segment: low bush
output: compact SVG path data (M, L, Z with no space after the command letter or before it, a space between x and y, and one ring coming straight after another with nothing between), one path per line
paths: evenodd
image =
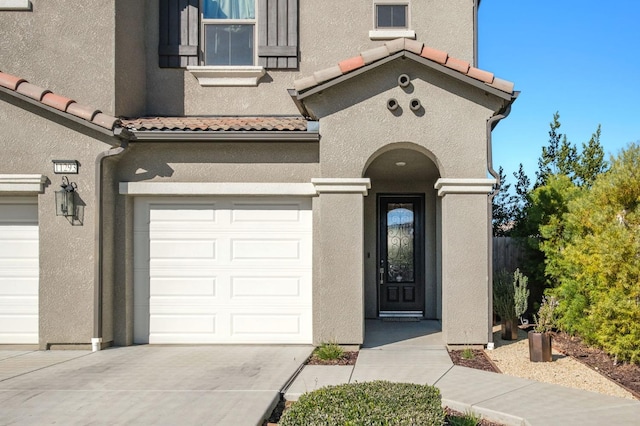
M314 353L319 359L324 360L334 360L342 358L344 355L344 351L338 344L330 343L325 343L315 349Z
M444 424L445 413L441 405L441 396L439 390L433 386L404 383L393 383L386 381L373 381L375 382L355 383L327 387L305 394L285 412L279 422L279 426L353 425L411 425L440 426Z

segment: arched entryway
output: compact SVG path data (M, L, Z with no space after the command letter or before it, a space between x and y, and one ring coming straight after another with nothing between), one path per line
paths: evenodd
M398 143L387 147L372 155L362 175L371 180L371 190L365 199L364 216L365 317L369 319L383 317L439 319L442 311L441 304L442 296L440 258L440 201L433 186L441 175L432 154L417 145L406 143Z

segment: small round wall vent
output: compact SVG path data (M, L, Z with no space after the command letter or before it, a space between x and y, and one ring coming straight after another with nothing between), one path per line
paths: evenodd
M413 111L418 111L422 106L420 100L416 98L414 98L410 100L410 109Z
M387 108L391 111L392 111L396 110L399 106L398 101L394 98L392 98L387 101Z
M410 77L406 74L401 74L398 78L398 83L400 87L407 87L410 83Z

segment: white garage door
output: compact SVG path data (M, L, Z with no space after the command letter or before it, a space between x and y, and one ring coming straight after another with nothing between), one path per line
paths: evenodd
M38 313L39 260L38 231L38 213L36 196L28 198L0 198L0 344L38 344Z
M311 295L312 241L311 199L307 198L200 198L136 198L134 254L135 260L134 325L134 342L141 343L312 343Z

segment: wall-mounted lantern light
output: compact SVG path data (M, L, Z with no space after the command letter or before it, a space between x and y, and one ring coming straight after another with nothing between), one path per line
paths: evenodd
M73 182L70 183L67 177L63 175L62 180L61 190L55 192L56 210L56 216L75 217L76 204L75 199L77 184Z

